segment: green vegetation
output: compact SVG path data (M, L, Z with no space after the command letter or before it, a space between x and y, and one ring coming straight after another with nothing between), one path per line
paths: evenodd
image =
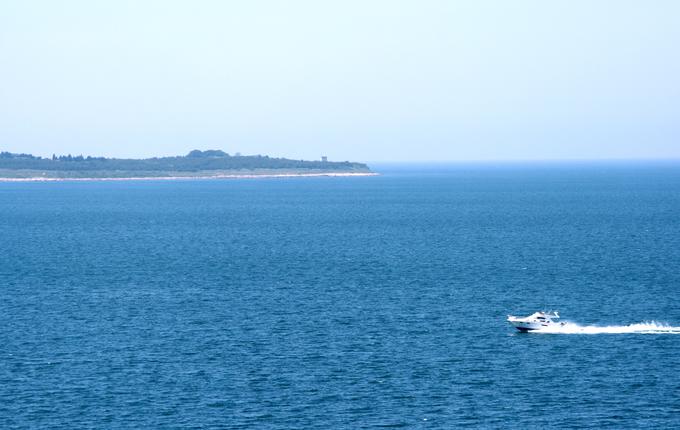
M166 157L143 159L120 159L77 155L53 156L49 159L28 154L17 154L6 152L0 152L0 178L24 178L37 177L60 178L101 178L195 176L212 176L242 174L279 174L322 173L370 173L369 167L363 163L294 160L257 155L253 156L230 155L220 150L194 150L185 156Z

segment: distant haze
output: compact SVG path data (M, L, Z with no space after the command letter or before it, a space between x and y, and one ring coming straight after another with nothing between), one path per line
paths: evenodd
M194 148L297 158L366 161L415 161L604 158L680 158L680 2L676 1L349 1L106 1L73 0L57 1L8 0L0 3L0 150L49 156L53 153L133 158L183 154Z

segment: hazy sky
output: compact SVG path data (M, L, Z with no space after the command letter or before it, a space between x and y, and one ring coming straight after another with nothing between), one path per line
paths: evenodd
M489 159L632 158L680 158L680 1L571 0L567 1L370 1L242 1L4 0L0 2L0 150L48 155L65 153L127 157L182 154L194 148L315 159L327 154L331 160L402 161Z

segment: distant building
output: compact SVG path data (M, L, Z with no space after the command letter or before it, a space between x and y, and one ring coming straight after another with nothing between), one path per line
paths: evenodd
M321 159L321 161L325 163L326 162L328 161L327 156L322 156Z

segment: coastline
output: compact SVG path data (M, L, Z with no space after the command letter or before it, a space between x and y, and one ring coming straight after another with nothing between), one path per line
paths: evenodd
M205 176L184 176L130 177L103 177L81 178L34 177L12 178L4 177L0 177L0 182L41 182L86 181L138 181L161 180L199 180L222 179L242 179L275 178L321 177L354 177L379 176L379 173L369 172L328 172L326 173L284 173L278 174L274 173L254 174L236 174L230 175L226 174Z

